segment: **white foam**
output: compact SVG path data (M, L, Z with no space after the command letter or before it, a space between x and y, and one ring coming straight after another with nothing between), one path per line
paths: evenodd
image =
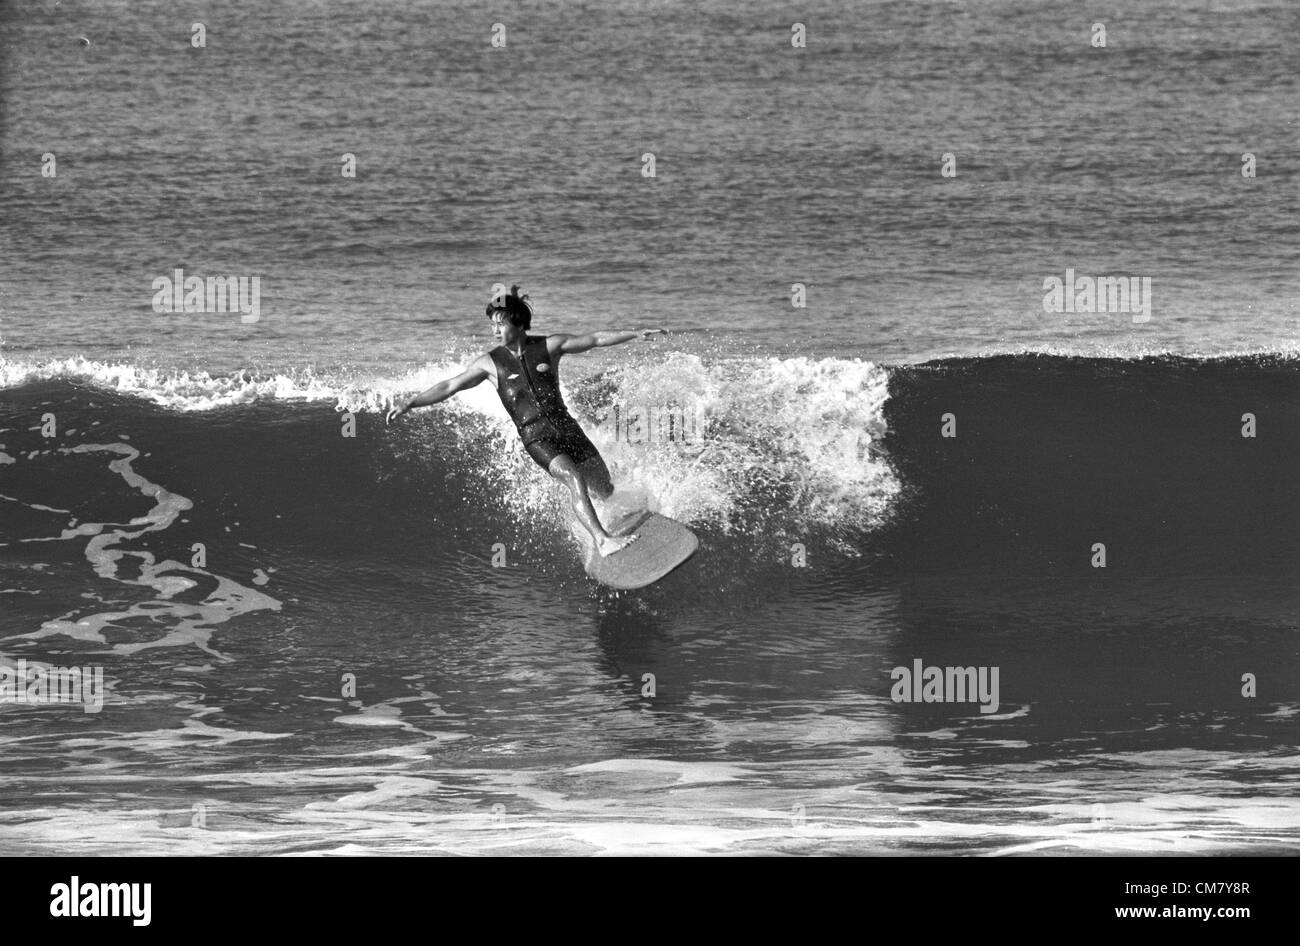
M901 486L877 447L886 430L883 409L888 397L888 372L868 361L825 358L730 358L708 363L699 355L668 352L627 362L592 377L592 363L566 364L564 390L567 402L607 460L619 489L640 490L649 508L692 524L711 523L727 531L754 502L798 528L814 525L869 529L883 520ZM72 377L181 411L201 411L264 400L332 402L335 410L379 414L460 370L474 357L468 353L389 377L329 377L309 369L266 377L232 376L104 363L78 357L30 365L0 359L0 385L10 386L39 378ZM557 523L560 505L554 486L525 454L491 384L485 382L431 409L404 418L394 430L410 443L412 424L453 424L478 455L491 457L484 473L521 518ZM689 409L705 423L692 439L666 443L635 443L619 437L609 420L615 408L625 410L632 405Z

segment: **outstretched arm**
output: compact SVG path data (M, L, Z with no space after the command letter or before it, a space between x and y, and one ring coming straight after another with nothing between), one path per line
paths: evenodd
M439 382L409 401L404 407L390 409L386 417L387 424L416 408L437 404L466 389L474 386L488 379L487 371L480 361L475 363L457 375Z
M648 338L657 334L664 334L665 330L661 328L653 328L627 331L608 331L596 332L579 335L569 335L561 334L549 336L548 341L551 353L581 353L593 348L608 347L641 338Z

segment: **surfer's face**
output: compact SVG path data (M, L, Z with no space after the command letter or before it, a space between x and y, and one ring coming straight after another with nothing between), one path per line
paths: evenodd
M503 313L497 313L492 320L494 337L499 344L512 345L522 334L522 330L508 321Z

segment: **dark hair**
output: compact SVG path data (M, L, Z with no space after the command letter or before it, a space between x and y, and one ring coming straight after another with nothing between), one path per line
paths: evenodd
M519 285L512 285L508 293L500 292L493 296L486 309L486 314L489 319L493 318L497 313L504 313L506 320L516 327L526 331L531 327L532 308L527 295L519 295Z

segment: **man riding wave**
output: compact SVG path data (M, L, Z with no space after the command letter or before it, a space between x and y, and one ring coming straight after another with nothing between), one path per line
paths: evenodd
M415 408L434 405L484 381L493 381L502 403L516 425L526 451L545 470L569 489L574 512L592 537L599 555L611 555L632 542L636 536L612 536L603 528L590 499L591 491L603 500L613 494L613 486L606 463L565 406L559 389L558 367L561 357L664 333L664 329L651 329L529 336L533 311L526 295L520 297L517 285L507 290L500 287L485 309L499 346L481 356L459 374L440 381L399 408L390 409L386 419L389 423Z

